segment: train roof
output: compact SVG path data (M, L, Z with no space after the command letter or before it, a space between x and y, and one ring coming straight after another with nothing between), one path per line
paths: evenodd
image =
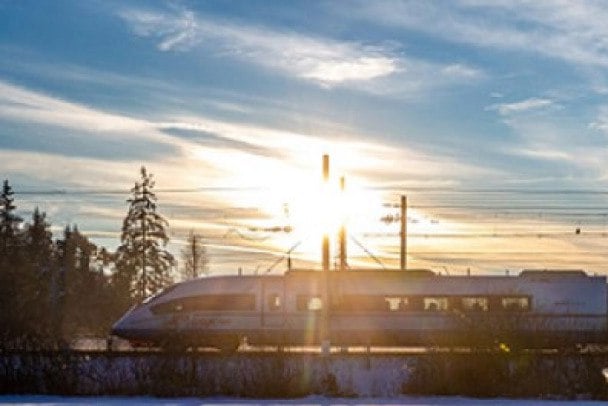
M511 275L493 275L485 274L463 275L459 274L446 276L428 269L387 269L365 268L354 268L341 272L333 270L329 272L333 275L378 275L387 276L391 275L408 278L432 277L467 278L502 278L506 277L510 278L517 277L527 278L534 277L542 277L563 278L565 277L586 278L590 276L583 270L577 269L523 269L520 273ZM285 275L294 275L303 274L320 273L320 270L306 269L287 270Z
M401 277L434 277L438 275L431 270L425 269L407 269L409 270L394 269L359 268L354 268L343 271L337 271L333 270L329 272L333 275L375 275L393 275ZM321 273L321 270L307 269L294 269L286 271L285 275L301 275L315 273Z
M518 276L525 277L541 276L543 277L589 277L585 271L576 269L572 270L568 269L524 269Z
M468 279L472 280L507 279L521 278L526 279L550 279L554 280L578 278L590 279L601 278L606 279L606 276L590 276L585 271L578 269L524 269L519 274L505 275L490 275L484 274L464 275L460 274L454 275L443 275L428 269L403 269L351 268L344 271L330 270L330 278L335 279L366 278L411 279L439 278L444 279ZM205 283L205 281L227 279L225 280L243 279L241 280L296 278L319 278L323 274L321 270L309 268L287 270L282 274L248 274L242 275L224 274L200 277L195 279L181 282L175 285Z

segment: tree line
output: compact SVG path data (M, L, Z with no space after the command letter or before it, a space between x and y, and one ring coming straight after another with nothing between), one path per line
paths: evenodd
M47 215L36 207L30 219L25 221L18 213L13 189L8 180L4 180L0 196L0 349L40 349L65 347L75 338L81 336L105 336L111 326L129 307L173 283L178 269L176 258L166 249L169 239L168 222L157 210L157 198L153 190L155 182L152 175L142 166L139 178L130 192L128 211L123 221L119 247L113 252L95 244L74 225L67 225L59 237L54 238ZM186 246L181 251L183 262L180 268L182 278L194 278L206 273L208 257L200 236L190 231Z

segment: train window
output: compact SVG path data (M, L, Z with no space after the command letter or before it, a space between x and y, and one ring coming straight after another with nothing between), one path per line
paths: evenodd
M163 296L169 293L175 289L178 285L177 284L168 287L157 293L144 299L142 303L146 304Z
M178 313L183 311L183 304L179 301L173 300L167 302L161 303L151 307L151 311L156 314Z
M180 312L184 307L177 301L173 300L166 302L157 304L151 307L151 311L155 314L163 314Z
M465 311L489 311L489 303L488 298L482 297L462 297L462 309Z
M387 297L379 295L341 295L335 298L335 302L332 302L332 310L348 312L381 312L398 310L401 298L392 296L391 297Z
M397 311L400 309L401 297L384 297L384 299L388 306L388 310L391 311Z
M321 310L323 306L322 299L319 297L312 297L308 302L308 310L315 311Z
M321 297L318 296L300 295L297 298L297 310L302 311L318 311L322 309L323 303Z
M161 314L181 312L206 311L248 311L255 310L255 295L231 294L224 295L216 294L214 295L204 295L187 297L173 300L152 306L151 311L156 314Z
M423 307L425 311L444 311L448 309L448 297L423 297Z
M501 305L503 310L510 311L528 311L530 308L530 297L502 297L501 300Z
M231 294L226 294L224 295L207 295L194 297L192 301L189 304L189 310L198 311L240 311L255 310L255 295Z
M276 311L281 309L281 297L277 294L270 294L268 297L268 306L269 310L274 311Z

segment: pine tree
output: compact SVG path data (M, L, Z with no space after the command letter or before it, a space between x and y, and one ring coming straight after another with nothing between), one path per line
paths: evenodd
M50 225L46 220L46 213L42 212L36 207L32 216L32 223L26 225L24 248L28 254L28 262L31 267L43 273L49 272L51 266L50 261L52 254L53 247L52 238L52 234L49 229Z
M0 327L1 347L17 345L23 335L23 331L20 314L22 299L21 290L19 284L19 278L21 265L20 260L21 236L19 230L19 225L22 220L14 213L16 208L14 204L13 192L8 180L4 180L2 190L0 194Z
M129 284L131 296L137 301L157 292L171 283L171 271L175 263L174 258L165 248L169 238L166 230L168 223L161 215L156 212L156 196L152 191L154 184L153 175L147 173L146 168L142 166L141 171L141 180L131 189L132 197L126 201L129 203L129 210L123 222L121 238L121 245L117 251L117 271L116 280L120 283Z
M16 207L14 204L13 192L8 180L4 180L1 194L0 195L0 256L6 260L9 259L16 250L18 246L18 241L19 225L22 221L22 219L14 213Z
M87 237L79 232L77 225L66 229L62 244L64 248L61 263L62 276L60 289L61 331L62 337L71 338L78 333L91 333L98 322L97 313L103 285L95 266L95 260L97 247L89 241Z
M71 270L74 259L74 255L75 251L72 236L72 231L69 225L65 227L63 234L63 239L57 239L54 250L55 258L55 267L53 274L50 293L52 336L57 342L61 342L64 337L64 322L66 306L65 305L67 294L67 284L68 274L72 274Z
M91 312L94 316L94 328L91 328L91 332L100 335L106 335L110 329L111 325L128 309L131 304L129 299L128 288L123 290L117 288L113 280L109 275L115 270L115 255L103 247L97 249L93 259L92 268L96 290L96 294L93 303L94 307Z
M183 279L193 279L208 273L208 264L209 260L206 248L203 241L202 237L191 230L188 236L186 246L181 250L182 264L181 272Z
M54 248L49 224L46 220L46 214L36 207L32 217L32 222L26 225L23 244L25 254L23 271L20 276L23 305L23 314L28 324L27 328L38 341L42 340L51 333L51 305L50 296L53 268L53 252Z
M101 334L106 334L111 324L126 310L124 303L117 307L113 295L114 290L104 272L112 260L112 256L103 248L99 249L75 226L68 226L64 229L63 238L57 240L55 244L55 263L49 297L50 309L48 313L49 324L48 335L54 339L57 344L64 345L80 335Z

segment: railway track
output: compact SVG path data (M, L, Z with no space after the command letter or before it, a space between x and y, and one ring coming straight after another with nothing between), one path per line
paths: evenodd
M452 356L460 358L467 357L492 356L501 357L520 356L551 357L574 356L605 358L608 362L608 347L596 348L568 349L540 349L513 351L507 351L499 349L440 348L373 348L369 349L355 348L344 349L335 347L327 354L322 353L319 348L282 348L282 349L266 347L267 348L247 348L229 352L222 351L214 348L199 348L194 350L190 349L186 351L173 351L156 348L149 348L114 350L98 349L39 350L6 350L0 351L0 357L21 356L27 357L36 356L53 358L60 357L94 358L98 357L119 358L142 358L154 356L186 356L219 358L224 357L258 357L262 356L294 358L303 357L353 358L364 357L370 358L379 357L421 357Z

